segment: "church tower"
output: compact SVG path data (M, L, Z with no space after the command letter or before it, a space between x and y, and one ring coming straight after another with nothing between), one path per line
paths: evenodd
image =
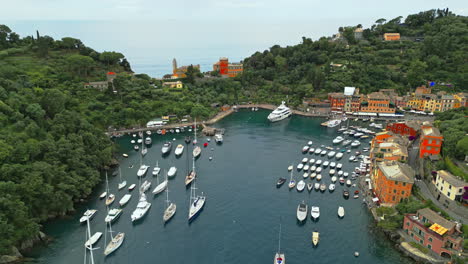
M172 63L173 65L173 74L176 74L177 72L177 62L175 58L174 58Z

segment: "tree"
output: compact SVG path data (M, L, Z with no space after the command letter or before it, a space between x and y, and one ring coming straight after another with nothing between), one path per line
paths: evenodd
M94 62L94 60L90 57L77 54L76 54L69 56L67 59L70 69L75 70L78 75L81 76L84 72L84 76L87 76L88 72L88 71L92 66Z
M407 75L407 80L411 87L416 87L425 83L425 75L427 67L426 63L419 60L413 60L410 65Z
M386 22L386 19L382 18L381 18L377 20L376 19L375 23L381 25Z
M64 110L66 98L65 96L60 90L56 89L47 89L45 91L41 101L41 105L44 110L45 110L48 117L52 118L58 113L59 113Z
M0 49L3 49L9 47L8 39L10 32L11 34L11 30L8 26L0 24Z
M117 63L122 59L124 58L123 54L115 52L110 52L104 51L106 52L102 52L99 56L99 60L107 64L108 67Z

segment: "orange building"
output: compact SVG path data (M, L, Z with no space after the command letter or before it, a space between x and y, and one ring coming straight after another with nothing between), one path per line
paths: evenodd
M344 94L342 93L329 93L328 95L328 99L330 102L330 106L332 111L343 111L346 102L346 98Z
M183 66L179 67L178 68L176 59L174 57L173 62L173 71L172 78L187 78L186 73L189 67L191 66L196 69L200 70L200 66L199 64L195 65Z
M394 133L402 135L407 135L409 136L416 137L421 125L419 121L411 120L413 121L400 122L392 123L388 123L386 129L387 131L391 131Z
M432 155L436 155L440 154L441 149L443 141L443 136L441 135L439 130L426 122L421 126L420 147L419 145L420 151L420 158L426 157Z
M394 161L385 161L383 162L377 163L372 172L372 179L375 187L374 190L381 203L389 205L396 205L404 199L409 197L411 194L412 187L414 183L414 170L406 164Z
M222 77L234 77L243 72L243 64L241 63L229 63L228 58L222 57L219 61L214 64L213 65L213 71L218 71Z
M363 101L361 104L361 112L380 113L389 113L394 114L395 112L395 106L390 105L390 97L381 92L374 92L367 95L367 101Z
M395 41L400 40L400 34L398 33L386 33L382 36L384 36L384 40L387 41Z

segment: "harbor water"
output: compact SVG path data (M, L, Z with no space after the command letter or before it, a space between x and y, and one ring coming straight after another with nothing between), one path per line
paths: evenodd
M368 146L369 139L361 139L361 146L348 153L339 161L324 156L302 153L302 147L313 140L313 148L321 145L332 146L332 141L337 135L337 130L319 126L324 120L297 116L275 123L270 123L267 119L268 111L261 110L254 112L242 110L213 125L225 129L224 143L218 145L212 139L196 162L197 178L197 194L203 193L207 196L205 206L199 217L189 224L188 219L190 192L184 185L184 178L192 166L191 155L193 146L184 143L184 137L190 133L152 135L153 143L143 161L151 167L143 180L152 180L151 191L157 185L157 178L150 174L157 161L162 169L167 171L171 165L177 167L177 175L169 181L169 199L177 204L177 212L171 221L164 225L162 218L165 207L166 192L155 196L149 191L147 196L152 205L147 215L138 223L131 223L130 216L138 201L137 189L133 190L131 200L123 209L123 214L112 226L113 230L125 233L125 240L122 246L110 256L104 257L103 252L110 235L101 238L94 253L95 263L261 263L271 263L278 246L279 225L282 224L281 251L285 253L287 263L352 263L409 263L380 232L375 231L372 218L361 198L352 199L354 187L349 187L352 196L346 201L342 195L344 186L337 183L335 192L302 191L288 190L287 182L280 188L276 188L276 182L279 177L289 178L288 166L294 163L294 178L299 181L304 173L296 171L296 165L305 157L343 163L343 170L351 173L359 163L349 163L348 158L355 151ZM33 263L62 264L83 263L85 251L84 247L86 226L78 222L84 211L91 208L99 210L91 222L91 232L106 232L104 220L106 213L104 202L97 197L105 190L105 183L98 186L87 204L78 206L76 214L65 219L55 220L45 225L45 232L55 240L45 248L36 249L32 254ZM140 152L133 150L130 135L115 140L120 149L119 159L122 175L128 182L127 186L138 181L136 174L140 163ZM118 202L129 189L117 190L119 176L109 176L110 191L117 196L112 207L118 207ZM308 219L302 225L296 221L296 207L304 200L309 206ZM168 157L161 157L161 147L163 143L174 138L172 152ZM320 207L320 219L314 222L310 217L310 209L312 205ZM320 241L318 247L312 247L311 237L314 230L320 231ZM185 144L184 154L177 159L173 153L177 144ZM330 185L331 179L328 167L322 171L322 182ZM337 218L337 208L342 205L347 213L343 219ZM199 145L207 142L207 138L199 136ZM124 159L121 153L126 153L130 156ZM356 251L360 253L359 257L353 256ZM306 182L317 182L308 178Z

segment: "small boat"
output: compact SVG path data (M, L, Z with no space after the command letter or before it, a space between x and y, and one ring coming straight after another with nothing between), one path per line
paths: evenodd
M326 150L322 150L320 154L322 156L326 155L327 153L327 151Z
M302 152L304 153L308 152L309 148L309 146L305 146L302 148Z
M327 166L331 163L327 160L325 161L324 161L322 165L324 168L329 167Z
M347 187L348 186L351 186L352 185L351 180L348 179L346 182Z
M309 171L310 167L310 166L306 164L305 166L304 164L303 171L305 172Z
M175 150L175 155L178 156L182 155L182 154L184 150L184 146L181 144L177 145L177 146Z
M125 158L128 158L129 156L129 155L125 153L121 155Z
M144 177L146 174L149 167L149 166L142 164L141 165L137 173L137 176L140 177Z
M131 184L128 189L130 191L132 191L136 186L136 184Z
M132 222L136 221L142 218L146 215L151 206L151 203L147 202L146 195L143 193L141 193L140 196L139 203L138 201L137 207L132 213L131 218Z
M85 242L85 247L88 248L95 244L102 236L103 233L101 232L97 232L94 234Z
M315 164L316 160L314 159L310 159L309 162L310 166L311 165Z
M330 192L333 192L334 191L336 187L335 184L331 183L333 184L330 184L328 189L329 189Z
M317 148L314 153L317 154L319 154L323 151L319 148Z
M151 137L146 137L145 140L145 144L147 145L151 145L152 144L152 140Z
M352 151L349 149L345 152L350 153Z
M137 142L135 140L131 140L131 144L135 144Z
M343 165L342 163L338 163L336 167L337 169L341 169Z
M302 192L304 189L306 184L305 183L303 180L300 180L297 185L296 188L298 192Z
M356 140L351 143L351 147L356 147L360 145L361 143L358 141Z
M342 177L339 178L339 183L343 185L345 182L344 178Z
M341 170L340 171L339 170L337 174L339 175L337 176L342 176L344 172Z
M301 163L300 162L297 166L297 170L299 171L302 170L302 169L304 165Z
M143 193L147 191L150 187L151 186L151 182L147 180L141 185L140 190L140 192Z
M126 205L130 199L131 198L131 194L125 194L121 199L119 202L119 205L122 207Z
M310 146L314 143L312 141L308 141L308 145Z
M311 183L307 183L307 188L309 192L311 192L313 188L313 184Z
M99 197L101 199L105 198L107 196L107 192L103 192Z
M318 174L321 173L322 169L322 167L317 167L316 171L314 171Z
M170 168L168 172L168 177L174 177L177 171L177 168L174 166L170 167Z
M312 233L312 242L313 246L317 246L319 242L319 232L315 231L313 232Z
M315 150L315 148L309 148L309 152L308 150L309 154L313 154Z
M317 167L316 166L312 166L311 168L310 166L310 171L312 172L316 171Z
M320 186L320 191L324 192L327 188L326 184L324 183L323 182Z
M308 207L303 200L302 203L299 204L297 208L297 218L300 222L304 221L307 217Z
M332 183L335 183L337 181L337 177L335 176L334 175L331 179Z
M133 146L134 150L138 151L139 149L139 145L134 145L134 148Z
M316 178L318 182L319 181L322 179L322 178L321 174L317 174Z
M321 165L322 164L322 160L318 159L320 160L317 160L315 164L317 165Z
M160 175L159 174L161 169L158 165L158 161L156 165L153 169L152 174L154 176Z
M340 153L337 153L335 157L336 157L337 161L338 160L342 158L344 154L342 152L338 152Z
M341 218L343 218L345 214L345 212L344 207L340 206L338 208L338 216Z
M336 137L333 141L333 144L339 144L344 141L344 138L340 136Z
M349 161L354 161L356 158L356 156L350 156L349 159Z
M290 190L291 189L295 187L296 183L294 179L293 178L293 173L291 170L291 174L290 179L288 186Z
M293 165L289 165L291 166L288 166L288 171L292 171L293 169Z
M344 172L343 174L343 178L344 176L345 178L349 176L349 173L348 172Z
M162 147L161 150L161 151L163 155L168 154L170 153L172 146L172 142L168 141L169 142L165 142Z
M336 163L335 162L331 162L330 164L330 168L335 168L336 167Z
M114 209L109 210L108 214L105 218L105 222L107 223L112 222L112 223L119 218L122 212L122 209L112 208Z
M335 156L336 154L336 152L334 151L330 151L328 154L328 158L331 158Z
M147 130L146 133L149 137L152 133L150 130Z
M302 163L307 163L308 162L308 158L303 158L302 161Z
M314 189L317 191L318 189L319 191L320 185L319 183L315 183L314 185Z
M217 144L219 144L223 143L223 135L220 133L216 133L214 137Z
M106 206L107 206L113 203L115 199L115 195L113 194L109 194L108 197L107 197L105 202Z
M359 194L355 194L353 197L354 199L358 199L359 198Z
M311 209L311 217L315 220L319 218L320 216L320 208L317 206L312 206Z
M346 146L352 143L352 141L350 140L345 140L342 145L345 146Z
M277 180L276 187L279 188L285 183L286 179L284 178L280 178Z
M158 129L157 132L158 135L161 135L162 134L162 130L160 129Z
M331 169L329 172L330 175L334 175L336 171L334 170L336 169Z
M349 198L349 192L346 188L344 191L343 189L343 195L345 199Z
M92 209L88 209L90 210L86 210L83 215L79 220L80 223L83 223L87 221L88 219L91 220L94 216L97 211L98 210Z
M308 172L304 172L303 177L305 179L309 177L309 173Z

